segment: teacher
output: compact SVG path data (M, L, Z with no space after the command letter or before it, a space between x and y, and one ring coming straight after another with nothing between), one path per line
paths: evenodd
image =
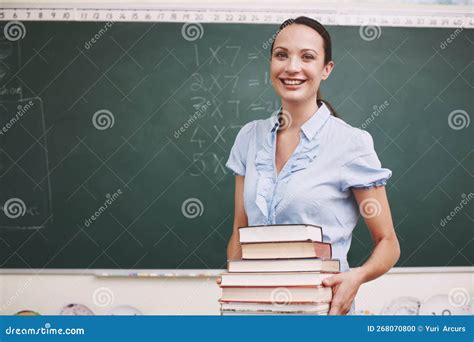
M398 260L400 253L399 243L395 233L385 187L392 171L382 167L374 148L371 135L365 131L352 127L339 118L329 103L320 97L320 84L329 77L333 68L331 40L328 31L317 21L304 16L284 21L276 34L271 49L271 64L270 69L272 85L281 102L281 108L268 119L249 122L239 131L226 165L235 175L235 209L232 235L229 242L227 253L228 259L241 259L238 227L275 224L313 224L323 227L324 241L332 244L333 257L341 260L341 273L324 280L323 285L332 287L334 293L329 315L354 314L354 299L361 285L386 273ZM363 217L374 242L370 257L361 267L350 269L347 260L353 231L360 213Z

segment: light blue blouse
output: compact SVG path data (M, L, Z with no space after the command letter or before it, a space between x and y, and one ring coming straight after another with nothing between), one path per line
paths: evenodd
M277 176L275 165L276 136L279 125L276 114L265 120L257 120L247 123L239 132L230 153L226 166L237 175L245 176L244 191L244 206L249 225L286 224L312 224L321 226L323 230L323 241L331 243L333 258L341 260L341 271L348 271L347 254L351 243L352 233L359 216L358 206L350 188L365 188L375 186L384 186L392 173L389 169L382 168L374 148L371 135L365 131L352 127L342 120L331 115L326 105L322 102L317 111L301 126L300 141L293 154Z

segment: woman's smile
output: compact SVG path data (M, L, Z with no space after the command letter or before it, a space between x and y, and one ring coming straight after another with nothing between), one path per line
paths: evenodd
M297 90L301 88L304 84L306 81L306 79L296 78L279 78L279 79L283 85L287 90Z

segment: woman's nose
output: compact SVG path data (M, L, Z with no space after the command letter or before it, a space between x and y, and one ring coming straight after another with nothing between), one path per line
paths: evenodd
M289 57L288 62L285 68L285 71L291 73L299 72L301 70L301 66L300 62L298 58L290 58Z

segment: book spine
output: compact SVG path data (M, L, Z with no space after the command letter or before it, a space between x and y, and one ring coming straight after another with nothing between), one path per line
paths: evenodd
M331 244L327 243L315 243L313 244L314 248L315 256L321 258L331 259L332 257L332 248Z

